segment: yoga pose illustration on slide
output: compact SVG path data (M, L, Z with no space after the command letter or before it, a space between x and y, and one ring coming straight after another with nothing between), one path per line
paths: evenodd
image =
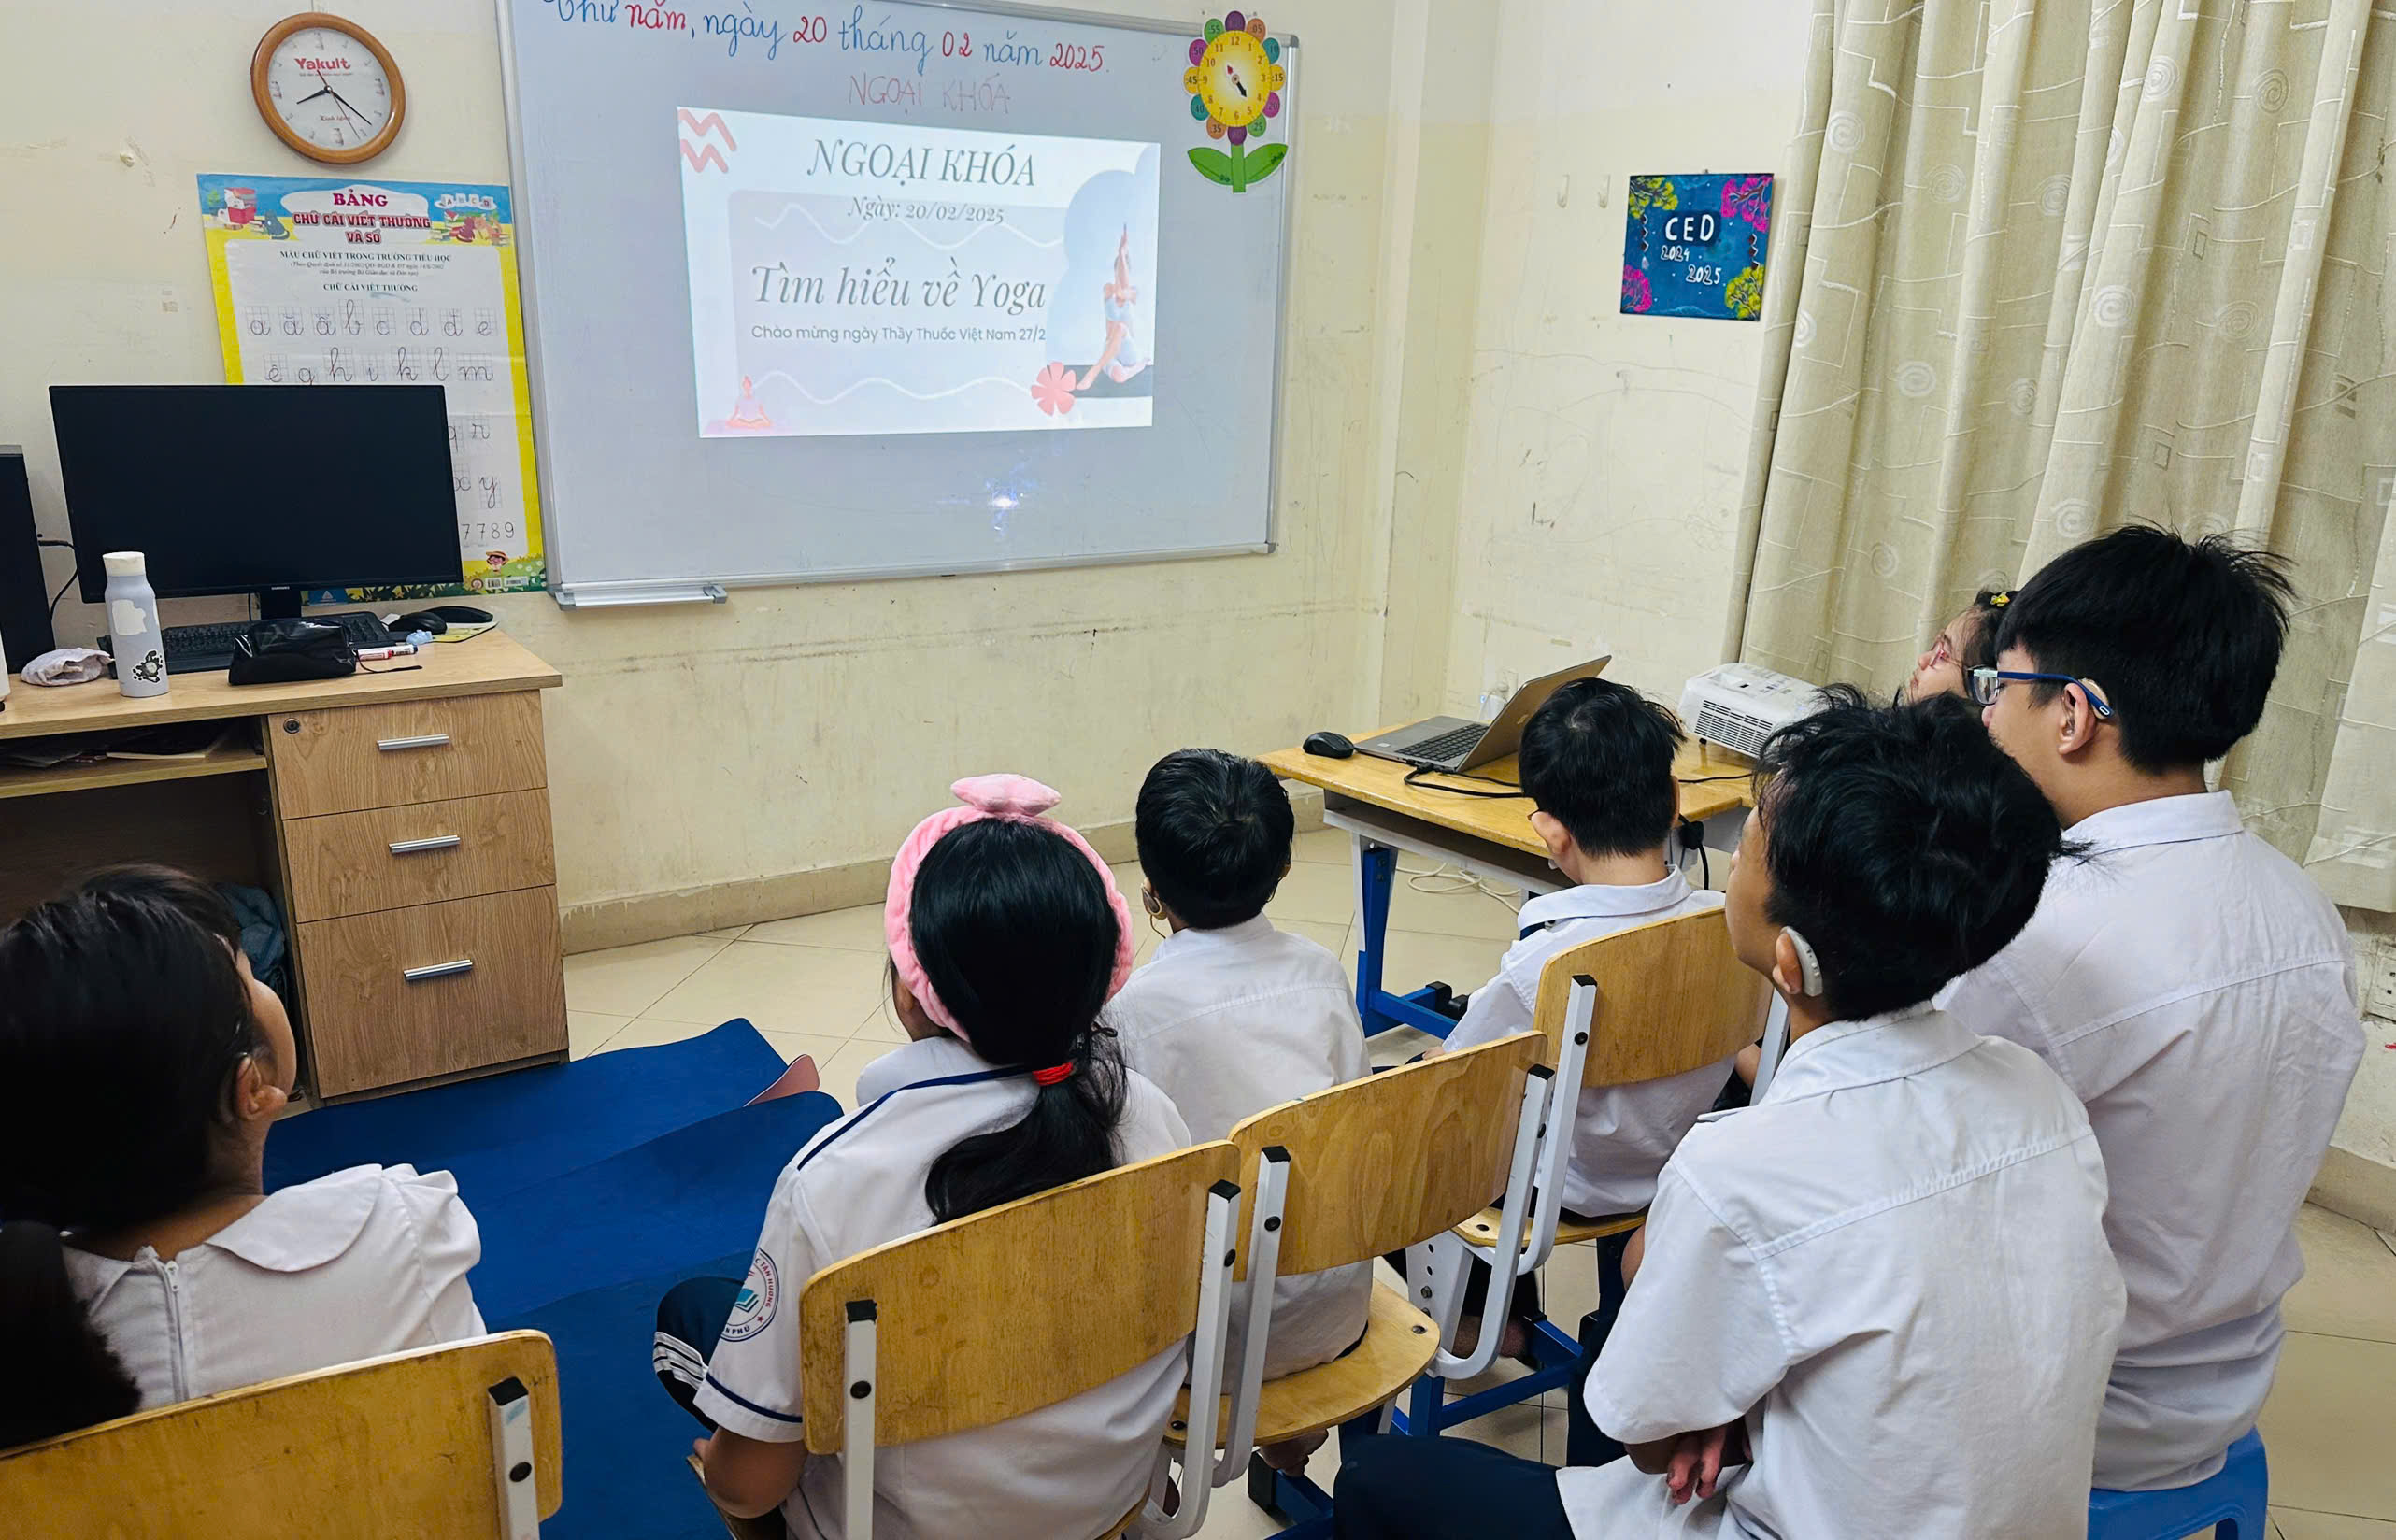
M1102 370L1116 383L1127 382L1148 366L1148 361L1142 357L1133 325L1134 306L1139 292L1132 283L1129 265L1128 229L1123 229L1115 257L1113 280L1102 288L1105 319L1105 346L1100 357L1083 375L1075 389L1088 391Z

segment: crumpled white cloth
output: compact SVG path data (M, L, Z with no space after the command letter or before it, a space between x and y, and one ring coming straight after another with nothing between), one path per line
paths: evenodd
M24 664L21 675L28 685L63 686L89 682L106 677L109 664L109 654L93 649L64 648L46 652Z

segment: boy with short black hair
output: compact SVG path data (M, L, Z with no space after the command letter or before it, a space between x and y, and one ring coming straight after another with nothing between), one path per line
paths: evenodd
M1505 954L1496 976L1471 995L1464 1016L1446 1040L1447 1051L1471 1048L1533 1028L1543 968L1552 956L1616 931L1721 905L1721 895L1691 886L1668 855L1679 802L1672 764L1684 734L1674 714L1631 687L1602 679L1582 679L1559 688L1527 722L1519 751L1520 783L1534 804L1530 821L1572 887L1525 902L1520 912L1521 937ZM1665 1158L1722 1090L1732 1068L1730 1060L1673 1078L1622 1087L1580 1090L1574 1143L1560 1196L1564 1209L1590 1216L1632 1212L1647 1204Z
M1262 763L1213 749L1191 748L1167 755L1149 771L1136 801L1135 830L1148 915L1172 932L1110 1004L1105 1020L1117 1032L1125 1062L1171 1096L1197 1141L1219 1139L1253 1113L1367 1075L1371 1067L1350 986L1337 959L1308 938L1277 930L1262 911L1291 867L1294 818L1285 789ZM1363 1332L1371 1288L1369 1264L1279 1281L1265 1359L1268 1377L1326 1362L1353 1346Z
M2096 1444L2094 1484L2129 1490L2183 1487L2218 1471L2227 1447L2252 1427L2273 1379L2282 1337L2278 1301L2303 1272L2293 1222L2328 1145L2362 1052L2349 941L2335 908L2293 863L2245 829L2229 793L2207 791L2204 770L2256 727L2275 673L2293 597L2282 560L2216 536L2189 542L2161 529L2130 526L2063 553L2033 578L2004 613L1996 666L1975 672L1989 733L2024 768L2095 861L2057 870L2021 938L1957 988L1948 1007L1973 1030L2015 1039L2042 1056L2086 1103L2113 1187L2106 1228L2129 1288L2129 1307Z
M1740 962L1766 976L1788 1005L1790 1047L1755 1106L1702 1119L1664 1166L1650 1210L1647 1256L1583 1393L1598 1425L1629 1447L1630 1460L1558 1471L1462 1440L1356 1439L1336 1486L1336 1533L1346 1540L1414 1540L1502 1533L1535 1540L1622 1540L1631 1536L1901 1535L1914 1539L2079 1534L2086 1526L2088 1462L2124 1290L2104 1235L2105 1176L2085 1111L2049 1069L2018 1045L1975 1035L1932 1004L1945 985L2004 948L2032 917L2049 863L2065 850L2052 808L1951 696L1904 709L1872 706L1839 690L1827 709L1775 737L1729 883L1727 923Z
M1437 1052L1466 1049L1533 1028L1543 969L1556 954L1618 931L1721 905L1720 895L1690 885L1669 856L1679 800L1672 764L1685 735L1674 713L1624 684L1591 677L1564 684L1543 703L1525 726L1519 750L1519 780L1534 807L1529 819L1555 865L1575 885L1525 902L1520 911L1521 937L1505 953L1498 974L1471 995L1464 1014ZM1572 1145L1560 1195L1562 1210L1576 1219L1632 1212L1647 1205L1664 1160L1699 1116L1713 1105L1732 1073L1732 1059L1673 1077L1618 1087L1585 1087L1577 1091ZM1518 1280L1500 1352L1518 1356L1541 1308L1535 1280ZM1459 1351L1477 1341L1488 1285L1488 1269L1475 1262L1462 1292Z

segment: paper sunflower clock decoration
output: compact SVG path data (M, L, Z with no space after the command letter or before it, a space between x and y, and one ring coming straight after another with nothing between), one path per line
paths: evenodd
M1229 153L1210 147L1192 147L1188 153L1192 165L1205 178L1238 193L1273 174L1289 152L1287 143L1260 143L1250 150L1250 140L1263 140L1273 121L1282 113L1286 77L1279 40L1268 36L1262 18L1234 10L1219 20L1207 20L1202 36L1189 44L1191 64L1183 78L1192 119L1205 121L1209 138L1229 142Z

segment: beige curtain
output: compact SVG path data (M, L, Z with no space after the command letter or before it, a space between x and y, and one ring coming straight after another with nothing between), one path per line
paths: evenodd
M2231 530L2295 557L2303 603L2264 726L2226 769L2251 826L2294 855L2317 854L2332 767L2368 750L2384 782L2396 779L2396 667L2363 671L2386 701L2350 707L2347 695L2366 624L2396 474L2396 6L2362 0L1814 0L1813 73L1793 174L1782 191L1766 322L1775 332L1748 487L1747 603L1733 618L1732 652L1804 677L1897 686L1924 641L1981 586L2006 586L2089 535L2143 519L2192 534ZM2366 746L2341 714L2356 707L2387 733Z

